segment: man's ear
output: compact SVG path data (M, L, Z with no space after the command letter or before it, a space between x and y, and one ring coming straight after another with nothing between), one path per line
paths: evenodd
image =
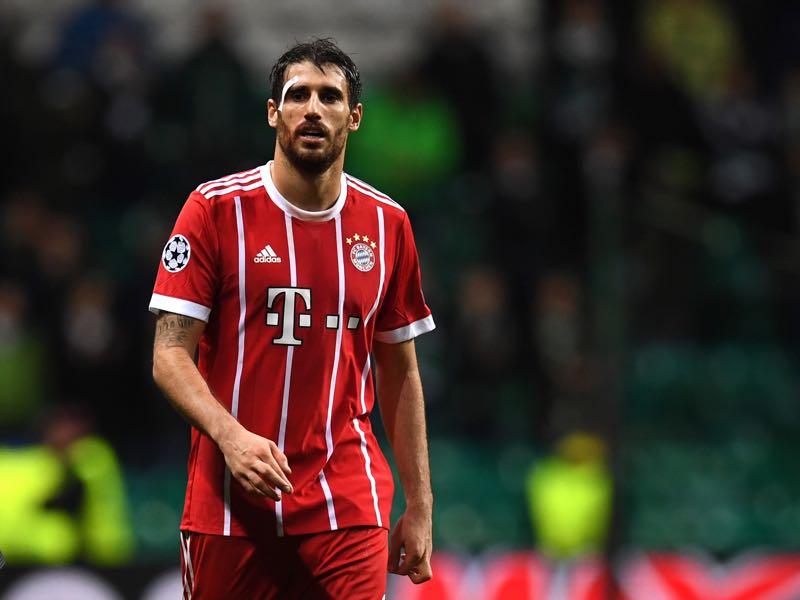
M348 128L351 132L359 129L361 122L363 114L363 106L360 102L350 112L350 119Z
M267 103L267 112L268 122L271 127L276 129L279 117L279 112L277 108L277 104L270 98Z

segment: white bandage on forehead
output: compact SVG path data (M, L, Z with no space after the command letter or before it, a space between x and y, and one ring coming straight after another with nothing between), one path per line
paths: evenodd
M281 97L280 103L277 109L278 111L282 111L283 106L285 97L290 87L299 81L299 76L294 76L287 81L283 87Z

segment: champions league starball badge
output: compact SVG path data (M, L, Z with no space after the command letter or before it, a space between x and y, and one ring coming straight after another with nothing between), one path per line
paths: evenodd
M182 235L176 233L167 243L164 248L162 256L162 262L166 270L171 273L175 273L180 271L187 266L190 258L191 249L188 240Z

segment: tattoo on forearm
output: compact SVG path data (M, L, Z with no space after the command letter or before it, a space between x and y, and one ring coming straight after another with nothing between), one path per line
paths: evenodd
M172 314L165 314L157 321L154 345L164 347L186 347L190 330L196 320L187 316Z

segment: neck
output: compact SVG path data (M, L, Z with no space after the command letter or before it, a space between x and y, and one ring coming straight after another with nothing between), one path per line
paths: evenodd
M343 170L343 155L325 171L319 174L310 175L297 170L289 161L276 144L275 156L272 165L271 173L274 184L283 197L296 207L308 211L323 211L334 205L338 198L341 191L341 177Z

